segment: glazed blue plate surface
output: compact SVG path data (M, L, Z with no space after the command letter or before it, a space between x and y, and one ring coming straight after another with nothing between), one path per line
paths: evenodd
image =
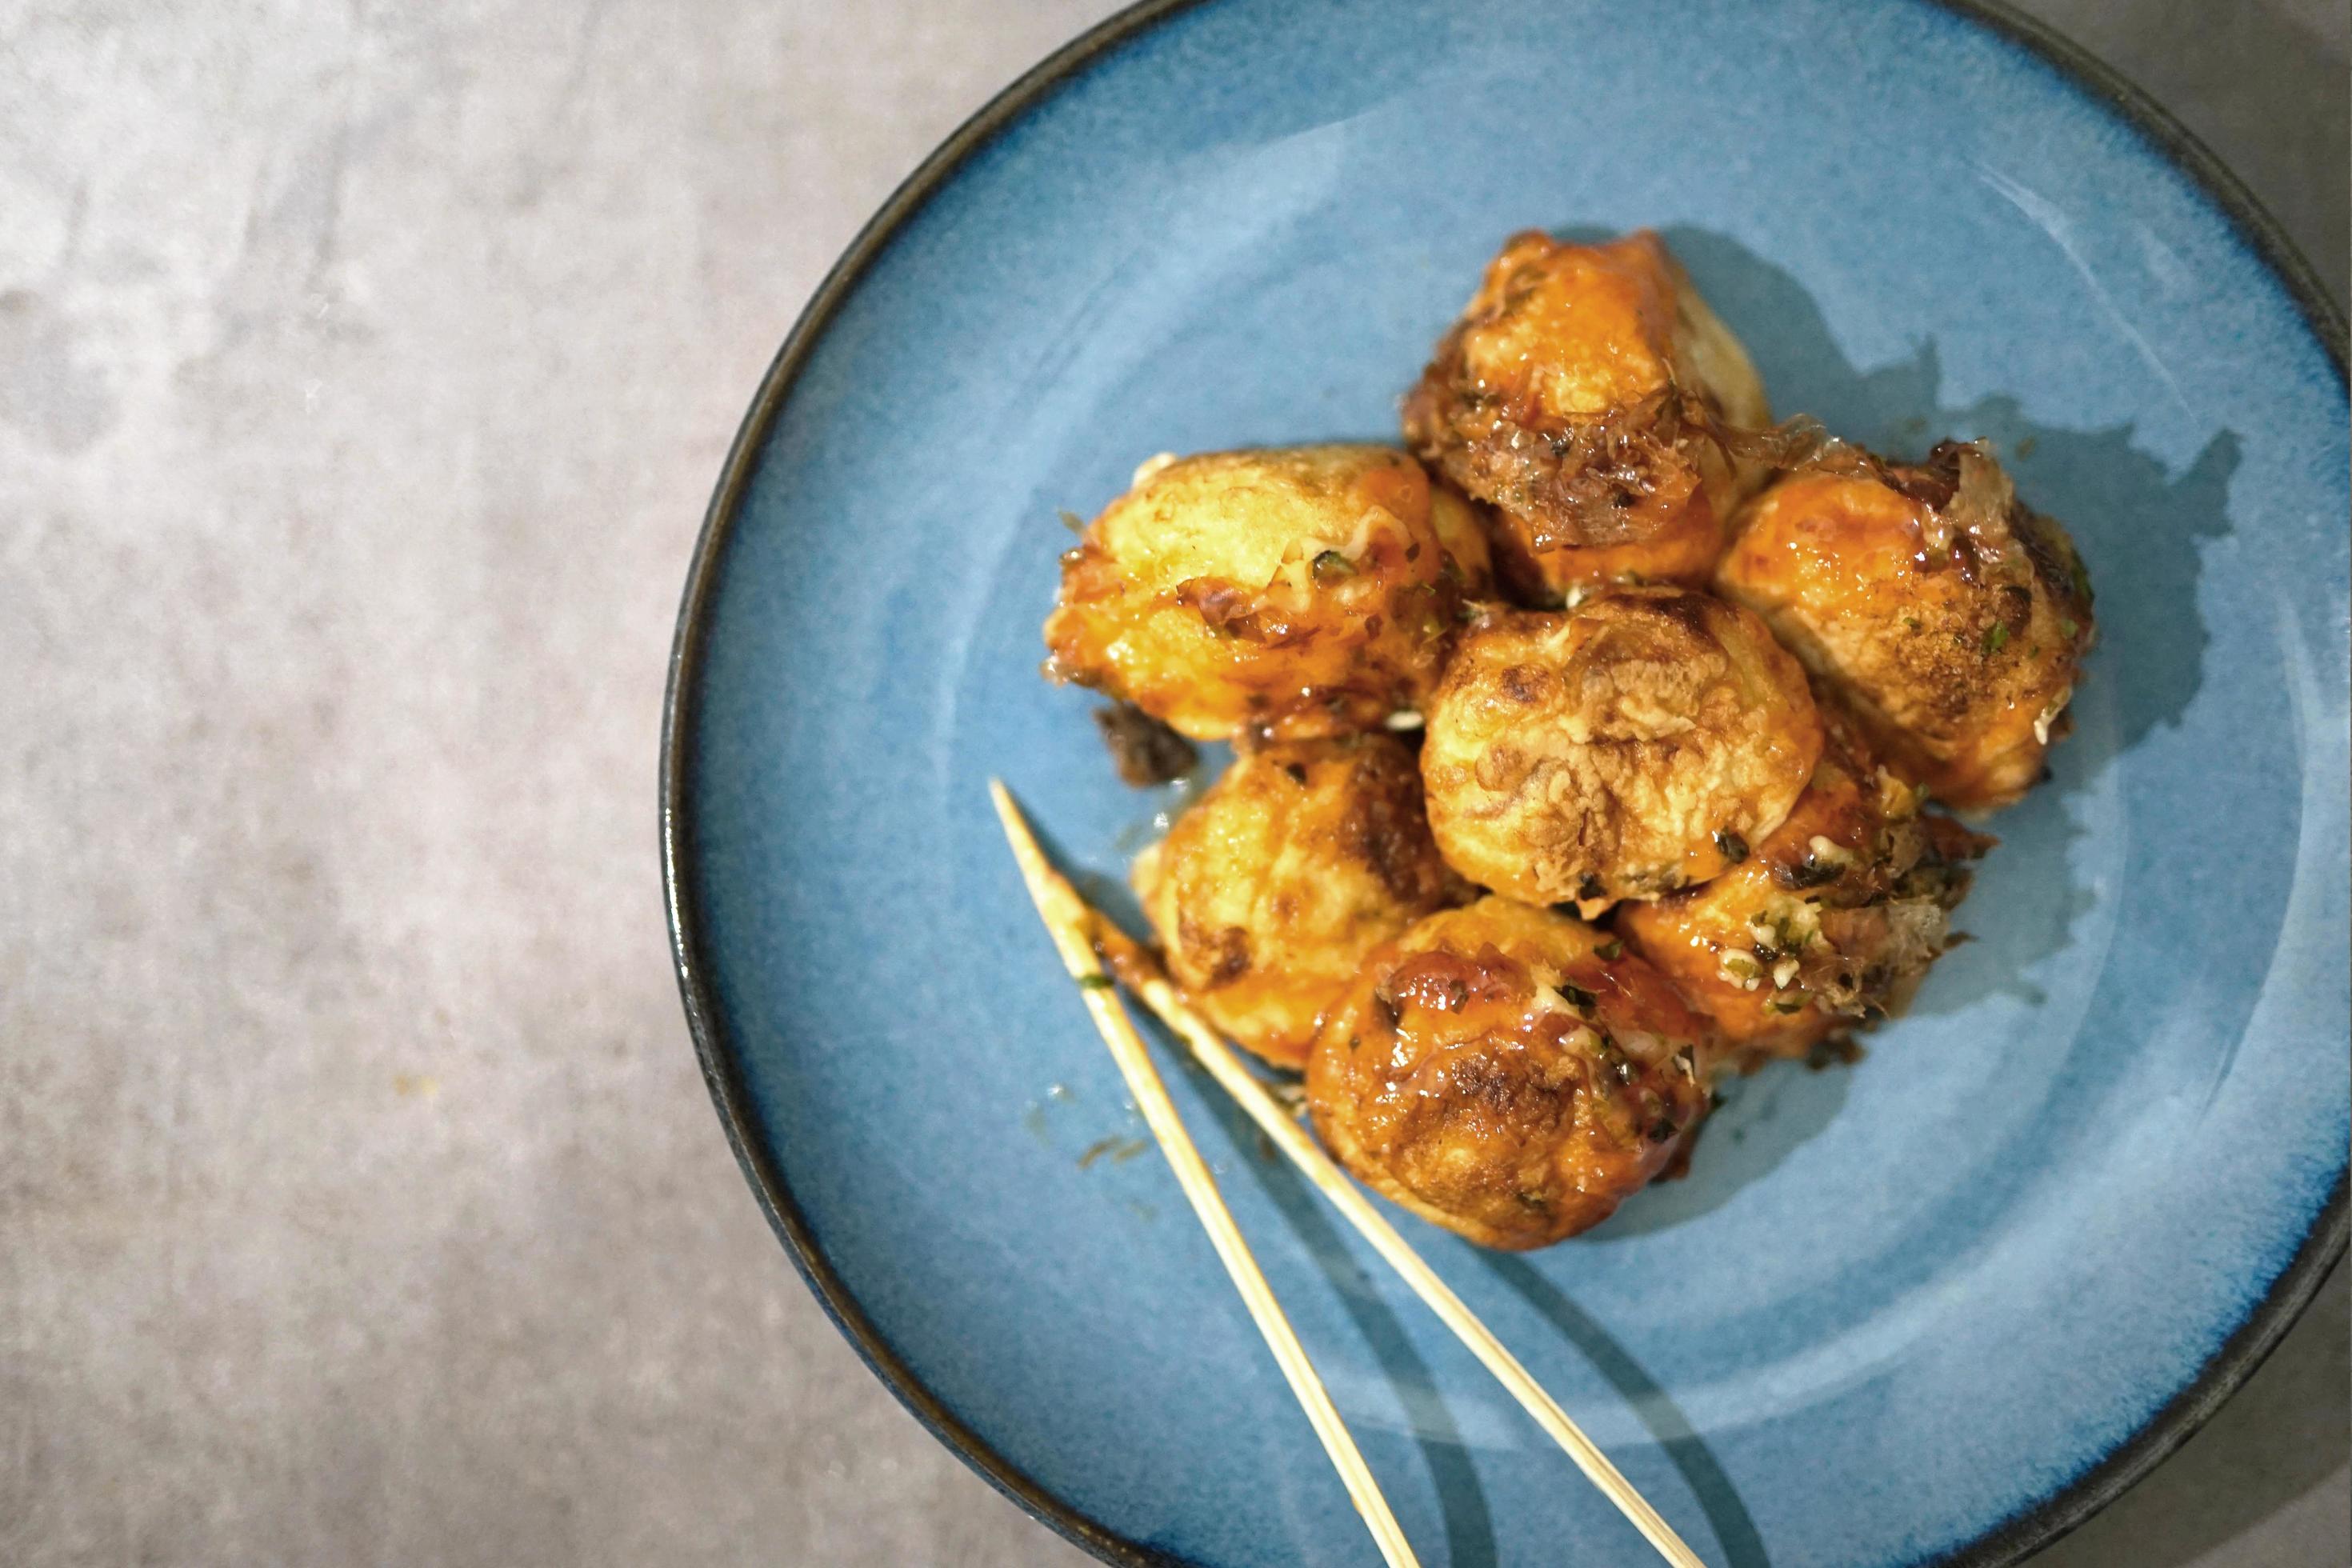
M1732 1085L1685 1180L1649 1191L1590 1236L1524 1258L1487 1254L1400 1214L1412 1239L1710 1563L1820 1565L2006 1560L2080 1518L2176 1442L2275 1339L2341 1244L2347 1141L2347 405L2333 320L2202 155L1982 16L1876 0L1625 5L1223 0L1118 24L1013 93L901 193L812 309L746 424L688 589L665 760L665 833L681 973L698 1045L747 1171L814 1286L902 1398L1010 1493L1108 1558L1215 1564L1371 1563L1372 1546L1156 1152L1031 911L984 795L1003 774L1071 866L1109 889L1179 794L1118 784L1080 694L1037 677L1066 509L1090 516L1154 452L1395 435L1397 399L1507 234L1657 226L1755 356L1777 407L1906 456L1948 434L1996 441L2029 501L2071 526L2097 587L2101 638L2049 784L2008 815L1961 921L1973 934L1851 1070L1779 1068ZM1171 1053L1170 1083L1258 1256L1425 1563L1636 1563L1641 1541L1356 1238Z

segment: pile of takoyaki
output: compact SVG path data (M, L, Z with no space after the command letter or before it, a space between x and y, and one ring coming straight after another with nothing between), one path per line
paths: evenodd
M1650 1179L1679 1169L1720 1074L1814 1050L1899 1009L1948 941L1948 921L1990 840L1929 805L1980 814L2016 802L2042 775L2094 633L2088 577L2063 528L2022 506L1987 446L1947 441L1913 465L1772 423L1757 370L1660 241L1648 232L1594 246L1524 234L1507 242L1402 405L1406 447L1324 446L1153 458L1064 557L1045 672L1100 691L1186 738L1232 741L1237 759L1133 868L1169 973L1209 1020L1272 1064L1303 1071L1314 1126L1337 1159L1390 1198L1486 1246L1540 1247L1595 1225Z

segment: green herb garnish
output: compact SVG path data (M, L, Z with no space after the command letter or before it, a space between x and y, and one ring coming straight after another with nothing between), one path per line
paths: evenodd
M1984 634L1981 646L1982 657L1990 658L2000 651L2009 640L2009 631L2005 623L1996 622Z
M1563 981L1559 988L1562 995L1571 1006L1580 1010L1589 1010L1595 1006L1598 999L1594 993L1567 982Z
M1111 989L1114 983L1107 974L1097 973L1079 976L1076 983L1082 990L1092 991Z
M1356 566L1345 554L1337 550L1326 550L1314 557L1310 566L1317 584L1327 586L1358 574Z
M1727 828L1714 834L1714 842L1718 851L1728 864L1737 865L1748 858L1750 852L1749 847L1743 837L1734 830Z
M1621 957L1623 952L1623 945L1621 940L1612 939L1596 946L1595 952L1603 961L1613 961Z

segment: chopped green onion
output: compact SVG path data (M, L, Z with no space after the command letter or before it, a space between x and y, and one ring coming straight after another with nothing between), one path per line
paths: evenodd
M1719 852L1727 863L1737 865L1744 861L1749 855L1749 847L1742 836L1727 827L1714 834L1714 842Z
M1613 961L1621 957L1623 952L1623 945L1621 940L1612 939L1599 945L1595 950L1598 955L1605 961Z
M1078 977L1077 984L1082 990L1091 991L1110 989L1114 983L1108 975L1100 973L1094 973Z
M1995 622L1984 634L1981 646L1983 657L1990 658L1999 652L2006 644L2009 639L2009 631L2004 622Z
M1312 560L1312 571L1318 584L1328 585L1357 574L1356 565L1345 554L1336 549L1321 552Z

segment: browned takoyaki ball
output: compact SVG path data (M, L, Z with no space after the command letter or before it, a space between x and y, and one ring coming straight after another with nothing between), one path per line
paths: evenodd
M1366 953L1423 915L1468 897L1470 890L1443 864L1427 830L1415 761L1409 748L1389 734L1278 744L1243 756L1133 868L1134 884L1163 948L1170 973L1213 1025L1276 1066L1303 1067L1320 1016L1351 980Z
M1753 614L1698 592L1657 588L1609 590L1566 612L1494 611L1466 631L1427 710L1422 768L1433 835L1449 864L1474 882L1535 904L1576 900L1588 915L1614 899L1654 896L1711 879L1780 826L1816 765L1823 737L1803 672Z
M1403 426L1411 447L1474 498L1494 504L1499 571L1515 592L1541 603L1558 603L1570 588L1633 580L1703 582L1721 545L1724 520L1761 474L1733 460L1723 443L1726 429L1762 427L1770 417L1761 383L1740 343L1706 305L1657 236L1645 230L1603 245L1569 245L1535 231L1515 236L1488 267L1479 289L1406 401Z
M1655 965L1716 1028L1715 1062L1747 1068L1767 1057L1801 1055L1814 1044L1901 1008L1947 942L1950 913L1969 889L1969 863L1991 844L1946 816L1921 812L1925 794L1878 764L1851 721L1824 702L1828 743L1811 782L1785 822L1741 862L1702 886L1618 908L1613 923L1633 951Z
M1339 1160L1370 1186L1426 1218L1487 1247L1518 1249L1547 1245L1598 1224L1672 1162L1709 1103L1694 1059L1702 1027L1662 976L1603 933L1562 914L1489 897L1470 907L1433 915L1372 956L1325 1024L1307 1070L1308 1101L1318 1133Z
M1757 497L1736 521L1736 537L1717 570L1717 590L1762 613L1786 645L1852 704L1886 761L1956 808L1985 811L2015 802L2042 774L2050 741L2063 732L2065 710L2094 632L2088 576L2062 527L2017 503L2008 478L1984 445L1944 443L1917 467L1870 461L1791 474Z
M1437 679L1472 571L1454 562L1444 541L1475 539L1477 526L1463 499L1434 486L1411 456L1375 446L1327 446L1211 454L1144 466L1133 489L1107 508L1064 558L1059 604L1045 624L1049 674L1120 697L1189 737L1300 739L1375 728L1397 710L1416 707Z

